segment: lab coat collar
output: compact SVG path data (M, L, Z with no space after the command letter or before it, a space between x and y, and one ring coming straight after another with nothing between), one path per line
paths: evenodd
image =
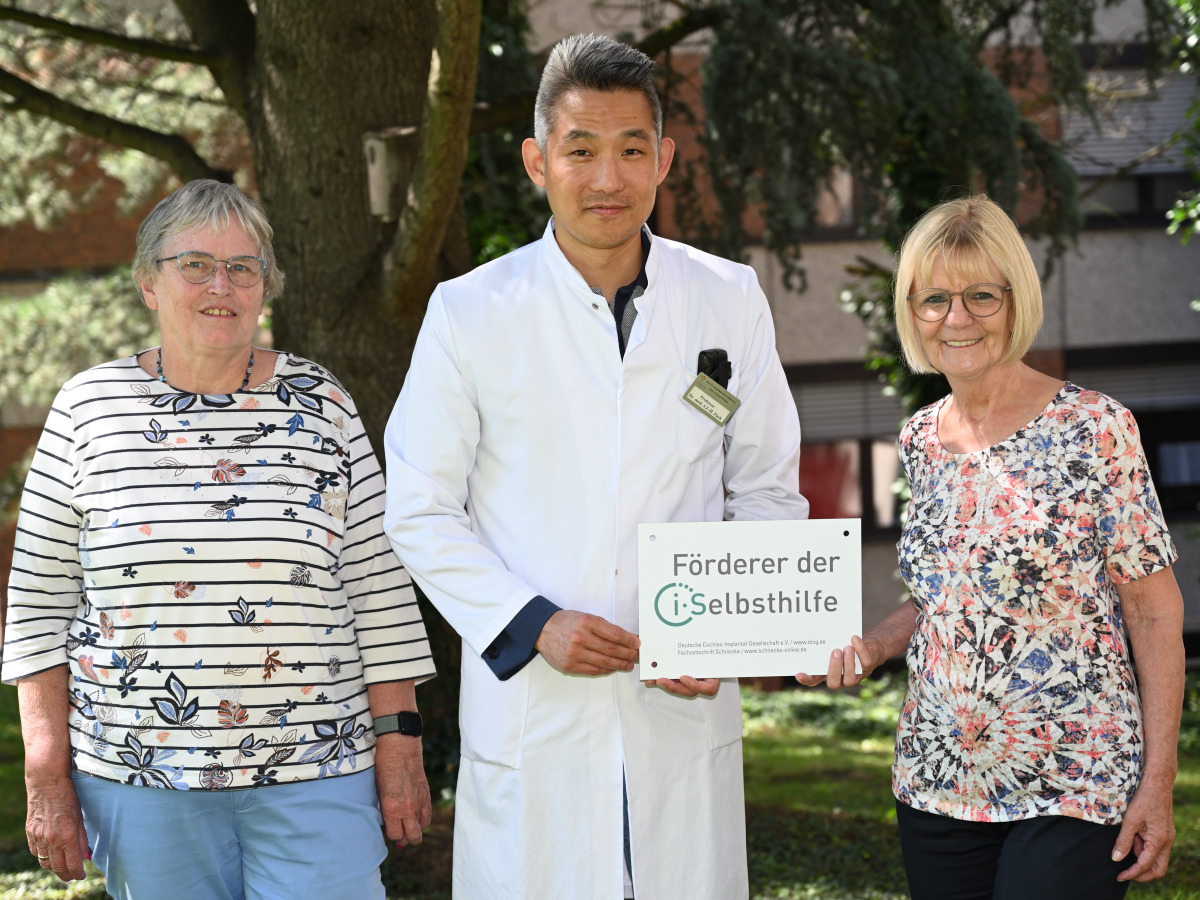
M566 258L557 242L554 232L555 221L553 215L549 220L543 235L543 245L546 257L552 267L572 290L573 295L590 306L596 300L596 296L577 269ZM648 326L655 298L661 258L661 243L644 223L641 230L650 238L650 250L645 262L645 268L648 284L644 294L632 301L637 309L639 317L646 316Z

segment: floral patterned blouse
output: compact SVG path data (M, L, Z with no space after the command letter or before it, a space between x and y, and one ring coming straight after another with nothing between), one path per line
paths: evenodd
M234 395L184 394L144 373L133 356L90 369L67 382L54 402L21 498L1 674L6 683L67 663L69 671L71 742L76 770L110 780L171 790L244 788L348 774L373 766L374 745L366 684L431 677L435 671L411 583L382 531L385 483L351 398L326 369L283 353L267 383Z
M1132 414L1108 397L1067 383L1033 421L1002 443L975 453L951 454L938 442L937 421L946 398L916 413L900 435L900 454L913 494L899 546L900 568L919 613L907 654L910 684L898 727L892 786L897 799L915 808L960 819L1002 822L1058 813L1108 825L1119 822L1141 774L1143 743L1140 702L1116 587L1169 566L1175 559Z

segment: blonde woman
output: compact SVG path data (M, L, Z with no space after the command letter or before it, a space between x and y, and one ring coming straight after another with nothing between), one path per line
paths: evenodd
M1017 228L995 202L976 196L941 204L917 222L902 246L894 284L896 323L906 361L916 372L941 372L952 386L950 395L916 413L903 429L898 446L913 496L898 548L900 567L912 599L874 630L833 655L826 675L797 677L804 684L854 685L880 662L907 649L909 686L897 733L892 783L909 886L915 900L1120 898L1131 882L1163 876L1174 837L1171 798L1183 688L1182 599L1170 567L1177 555L1164 523L1132 414L1111 398L1040 373L1021 362L1042 323L1042 298L1037 272ZM857 656L865 674L853 674Z

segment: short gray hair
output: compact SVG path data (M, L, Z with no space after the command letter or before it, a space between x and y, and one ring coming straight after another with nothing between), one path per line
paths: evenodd
M258 249L257 255L265 261L264 286L264 302L270 302L282 293L285 277L277 266L272 244L273 230L260 204L244 194L234 185L210 179L198 179L190 182L159 202L151 211L138 229L131 276L141 292L141 281L151 281L161 269L160 259L167 241L172 235L207 225L219 233L225 231L235 215Z
M592 90L609 92L624 90L640 92L648 99L657 138L661 144L663 116L661 104L653 80L654 62L641 51L603 35L577 34L564 38L552 49L542 74L535 103L535 140L540 150L545 154L548 139L556 124L558 106L565 94L573 90Z

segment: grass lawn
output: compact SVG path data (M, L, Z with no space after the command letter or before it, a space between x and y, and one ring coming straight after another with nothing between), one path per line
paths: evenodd
M761 693L743 689L745 720L744 758L751 895L755 898L813 898L817 900L885 900L907 897L890 784L892 734L903 693L898 681L889 679L855 697L822 690L802 690Z
M907 897L895 827L890 782L891 736L903 689L902 681L894 675L870 683L856 696L825 691L788 691L766 694L744 689L746 794L751 896L757 900L771 898L828 900L890 900ZM23 830L24 794L21 770L22 748L17 723L15 689L0 686L0 899L103 900L103 879L94 871L87 881L66 886L37 869L26 849ZM1200 900L1200 673L1192 673L1180 753L1180 772L1175 791L1176 840L1168 877L1148 885L1134 885L1128 897L1170 900ZM421 847L391 854L383 870L390 900L448 900L453 809L439 809Z

